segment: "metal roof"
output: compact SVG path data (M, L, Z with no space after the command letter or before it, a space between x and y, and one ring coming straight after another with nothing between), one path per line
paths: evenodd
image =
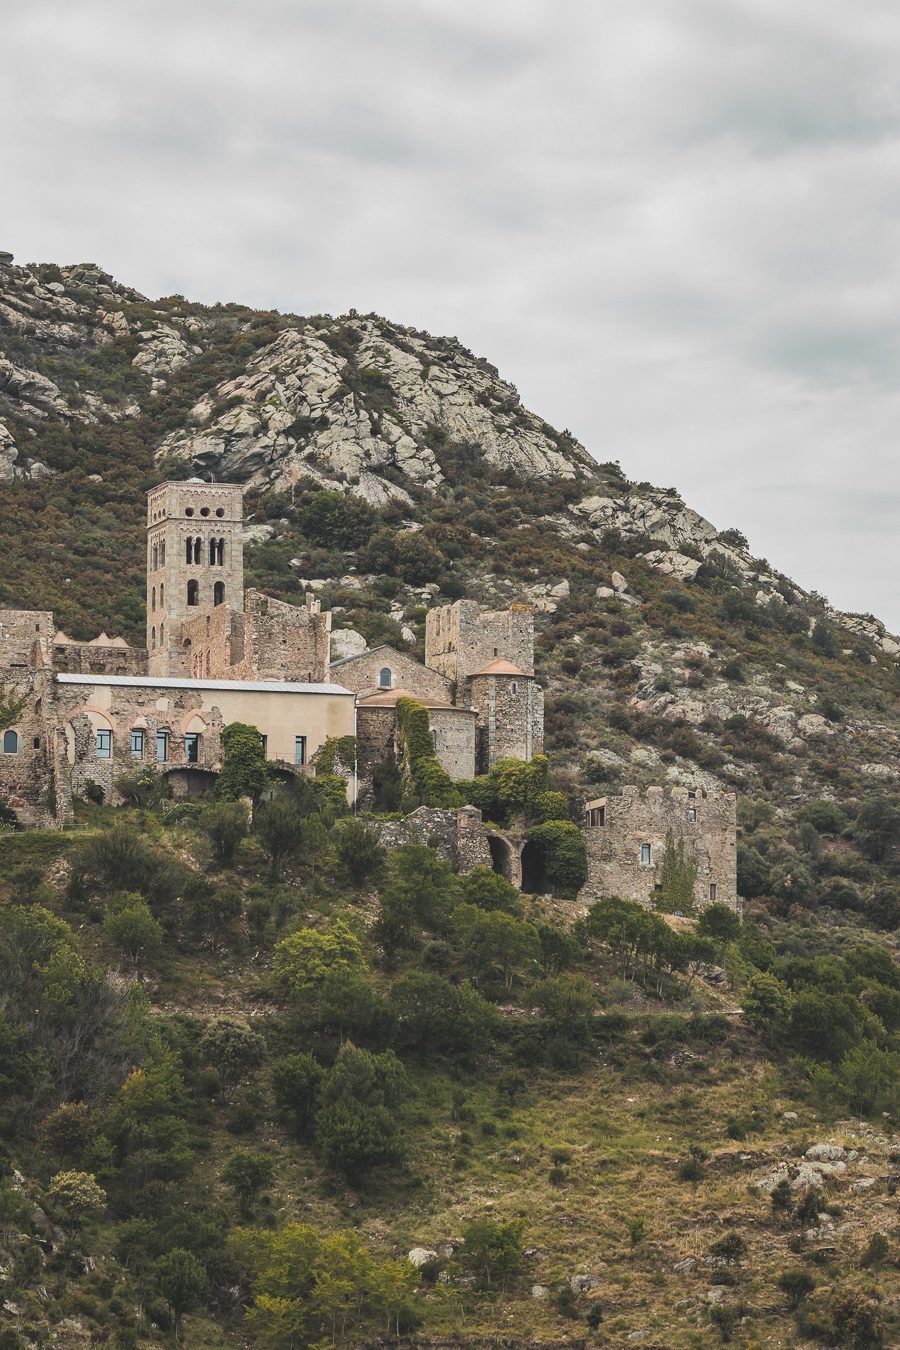
M186 679L145 676L122 676L99 674L78 674L58 673L55 678L59 684L93 685L105 685L119 687L233 691L269 693L295 693L344 695L355 697L351 691L337 684L327 683L306 683L265 680L252 681L238 680Z

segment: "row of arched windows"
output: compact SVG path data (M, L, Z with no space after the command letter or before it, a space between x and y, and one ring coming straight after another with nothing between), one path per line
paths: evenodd
M185 541L185 562L189 565L198 565L202 562L203 552L203 539L199 537L187 537ZM225 540L223 536L219 538L210 538L208 542L208 565L213 566L223 566L225 559Z
M151 629L151 649L155 649L157 645L157 630L154 625ZM160 625L159 632L159 645L163 646L165 642L165 626L164 623Z
M159 604L160 608L164 608L165 604L165 585L161 582L159 589ZM155 585L151 593L151 611L155 613L157 606L157 593Z
M192 579L187 582L186 601L188 606L198 606L200 602L200 586L197 580ZM213 605L218 606L225 602L225 582L217 581L213 588Z
M151 569L155 571L159 567L164 566L166 558L165 539L154 543L152 547L151 562Z

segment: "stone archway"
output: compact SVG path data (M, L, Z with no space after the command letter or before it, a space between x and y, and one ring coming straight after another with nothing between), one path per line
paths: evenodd
M488 837L488 844L490 852L492 870L503 876L509 881L513 881L513 854L512 849L508 842L500 836L491 833Z
M214 791L218 773L212 770L190 766L178 766L164 773L171 790L172 797L177 800L197 800L211 796Z
M528 894L543 895L549 893L550 889L547 876L546 864L542 850L533 842L529 841L524 844L521 854L521 867L522 871L521 890Z

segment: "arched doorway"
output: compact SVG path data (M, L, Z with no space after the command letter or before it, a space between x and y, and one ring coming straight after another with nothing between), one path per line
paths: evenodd
M490 852L492 869L512 882L512 851L507 841L496 835L489 835L488 842Z
M522 891L528 894L547 894L550 889L547 876L545 860L542 850L534 843L530 841L525 843L521 853L522 881L521 887Z

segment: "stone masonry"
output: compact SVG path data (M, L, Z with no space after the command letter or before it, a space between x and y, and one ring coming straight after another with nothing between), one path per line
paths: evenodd
M733 793L707 794L698 789L650 787L643 794L635 787L626 787L620 795L601 798L586 803L584 833L588 856L589 877L579 897L590 902L613 894L650 906L668 836L685 841L686 853L695 857L699 865L694 894L697 909L715 902L738 908L736 869L736 799Z

